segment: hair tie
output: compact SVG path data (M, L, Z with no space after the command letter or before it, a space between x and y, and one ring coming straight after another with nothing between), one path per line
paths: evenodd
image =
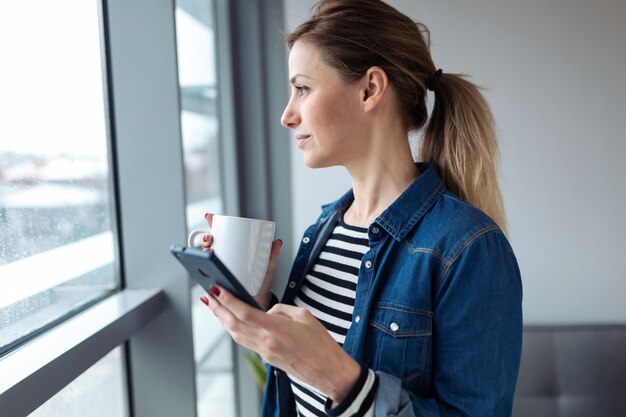
M427 85L427 89L433 92L443 72L441 68L439 68L428 82Z

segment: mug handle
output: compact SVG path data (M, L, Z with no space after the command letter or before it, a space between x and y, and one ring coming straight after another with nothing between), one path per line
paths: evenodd
M198 235L210 233L212 231L208 228L205 228L201 229L196 229L191 232L188 237L187 246L191 248L195 248L197 247L195 244L195 239Z

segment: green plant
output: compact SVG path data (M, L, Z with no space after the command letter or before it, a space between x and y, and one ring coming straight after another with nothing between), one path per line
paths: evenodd
M256 381L262 391L266 390L265 389L265 383L267 374L267 370L265 365L259 356L251 353L247 353L246 358L248 366Z

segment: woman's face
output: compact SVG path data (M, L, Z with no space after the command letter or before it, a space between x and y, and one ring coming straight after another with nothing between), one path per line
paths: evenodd
M333 68L324 63L317 49L309 44L298 41L293 45L289 57L289 73L291 88L291 96L281 118L281 125L294 130L298 145L304 154L304 161L307 166L314 168L342 165L347 161L358 157L362 147L359 143L365 125L362 121L363 114L361 110L360 82L347 83L341 79L338 72Z

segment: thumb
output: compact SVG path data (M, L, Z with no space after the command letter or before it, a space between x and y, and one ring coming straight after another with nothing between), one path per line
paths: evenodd
M290 317L294 319L298 317L302 312L303 309L295 306L284 304L278 303L271 307L267 312L267 314L280 315Z
M279 254L283 244L283 241L280 239L274 241L273 240L270 254L270 258L268 268L268 272L273 272L276 267L278 260Z
M212 226L212 221L214 214L209 212L208 212L206 213L205 214L205 220L209 227L210 229Z

